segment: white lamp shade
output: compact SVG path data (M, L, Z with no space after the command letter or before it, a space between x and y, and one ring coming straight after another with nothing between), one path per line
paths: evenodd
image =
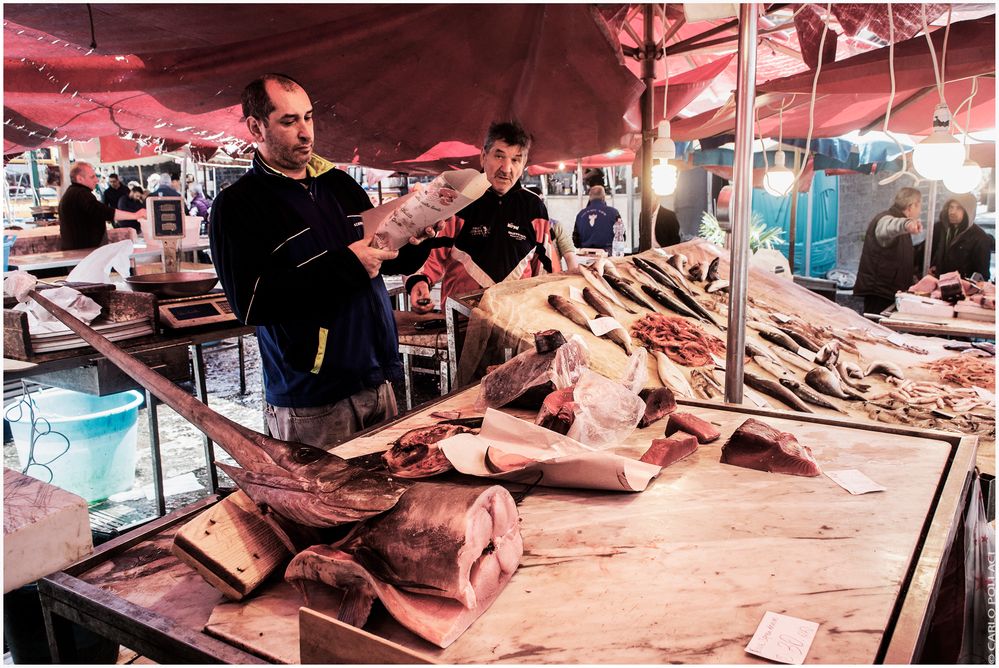
M770 170L764 175L763 184L764 190L771 195L778 197L782 197L789 194L793 186L795 178L793 172L786 168L775 168Z
M968 160L956 169L949 172L943 177L943 183L950 192L957 194L968 193L977 187L981 181L982 177L982 171L980 166L976 162Z
M929 180L941 180L948 174L960 169L965 159L965 150L963 145L951 135L942 133L935 133L918 143L913 150L912 156L913 166L919 175Z
M652 187L654 192L660 196L667 196L673 194L676 190L678 178L678 171L676 166L666 163L657 163L652 170Z

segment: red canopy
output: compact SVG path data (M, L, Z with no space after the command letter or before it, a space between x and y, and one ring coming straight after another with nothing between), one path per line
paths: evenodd
M887 107L889 90L888 49L884 48L824 66L820 75L814 111L813 137L834 137L856 129L880 129ZM960 22L952 26L947 50L945 98L953 112L970 95L973 77L978 77L978 91L973 101L970 130L995 128L995 110L995 19L993 15L974 21ZM892 131L909 134L927 134L930 130L933 109L939 102L928 46L924 35L919 36L895 45L896 91L889 127ZM812 73L774 80L758 86L757 108L760 122L753 131L775 138L779 131L779 111L783 105L783 134L787 137L806 137L809 124L809 107ZM693 139L733 133L735 126L735 105L727 104L714 110L672 123L673 139ZM931 34L941 62L943 29ZM955 120L963 128L966 116L963 110Z
M635 130L624 118L643 88L626 67L597 10L585 5L181 5L91 5L97 49L90 53L91 32L85 4L5 4L5 12L5 155L64 139L85 139L124 132L188 141L202 139L218 143L249 139L239 119L238 97L243 85L263 72L280 71L297 78L311 93L316 111L316 152L333 160L382 167L423 154L440 141L479 145L490 120L517 118L537 137L531 158L546 159L611 150L624 134Z

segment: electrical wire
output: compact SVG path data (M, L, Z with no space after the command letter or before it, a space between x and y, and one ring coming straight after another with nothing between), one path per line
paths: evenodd
M908 171L907 164L906 151L894 134L890 133L888 128L896 92L896 82L894 64L895 37L893 13L891 3L887 3L889 22L889 69L891 89L883 126L883 133L894 141L902 158L902 169L898 172L883 179L879 180L879 185L888 185L908 173L919 183L920 179Z
M809 126L804 150L806 154L809 150L814 124L814 112L818 79L820 75L822 66L824 46L826 35L830 29L828 25L829 17L831 13L831 1L827 5L826 15L823 22L823 29L819 45L817 67L814 75L809 106ZM803 160L800 170L795 174L795 188L798 188L798 181L804 172L807 164L807 160Z
M930 34L926 16L925 3L921 4L921 13L924 35L928 44L939 96L941 104L946 104L944 93L944 85L941 79L941 75L935 50ZM943 56L945 59L946 53L946 42L949 35L950 17L948 13L948 21L945 30L945 36L943 48Z

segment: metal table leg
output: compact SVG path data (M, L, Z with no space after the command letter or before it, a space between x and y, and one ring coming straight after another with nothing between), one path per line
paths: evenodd
M145 394L148 415L151 455L151 464L153 480L153 486L157 512L160 517L166 514L162 461L159 436L157 406L159 400L146 389Z
M244 350L244 337L240 335L237 339L237 345L239 368L239 378L240 396L246 395L245 355Z
M440 395L444 396L448 393L450 385L449 370L449 360L447 356L438 354L437 359L439 367L439 381Z
M267 419L266 379L265 378L262 364L260 365L261 373L261 387L262 409L262 431L265 436L272 436Z
M405 394L406 410L412 410L412 362L411 355L407 352L403 352L401 353L403 365L404 379Z
M208 402L202 344L193 344L192 349L192 357L194 368L194 375L196 398L207 406ZM217 470L215 466L215 459L213 442L208 436L204 434L204 447L210 483L210 491L213 495L218 492L219 487Z

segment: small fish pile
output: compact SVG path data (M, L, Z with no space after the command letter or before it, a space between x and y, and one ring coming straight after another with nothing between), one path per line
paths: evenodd
M965 355L955 355L925 363L921 366L937 373L942 380L963 387L967 387L973 385L995 391L995 363L993 359L986 359Z
M632 326L633 335L651 349L663 352L672 360L680 365L697 367L712 364L712 354L725 356L725 344L718 338L705 332L697 326L682 318L666 316L659 314L648 314Z
M978 406L989 405L990 402L984 399L973 388L959 388L945 387L936 383L897 379L890 376L887 381L894 388L870 397L871 402L887 398L896 400L906 405L921 406L931 409L938 409L955 413L964 413Z

